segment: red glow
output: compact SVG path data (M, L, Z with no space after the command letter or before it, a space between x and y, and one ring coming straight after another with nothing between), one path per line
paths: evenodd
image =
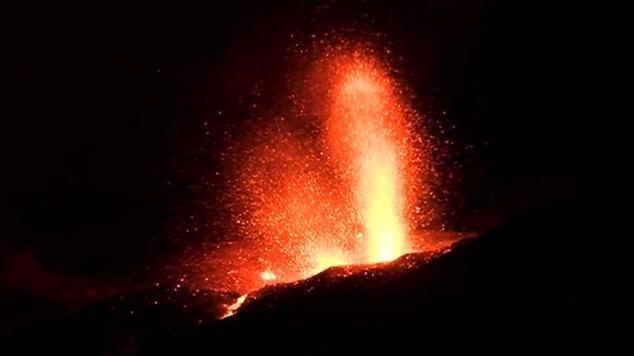
M260 274L260 277L265 281L272 281L277 279L277 276L270 270L268 269L266 270Z
M333 90L332 107L328 127L328 145L337 161L354 198L354 210L358 214L363 225L362 242L364 254L362 262L367 263L389 261L408 251L406 211L408 196L403 188L408 172L408 145L411 141L402 102L394 92L394 86L386 72L371 58L354 56L350 58L344 58L338 63L337 76Z
M225 314L220 317L220 319L223 319L231 316L235 314L239 308L240 308L247 298L249 294L244 294L240 296L239 296L233 304L229 305L226 306L226 310Z
M273 117L262 123L257 132L233 158L239 164L230 195L231 207L240 236L239 241L216 246L198 266L206 277L204 283L207 287L249 292L271 283L288 282L309 277L332 266L390 261L408 252L428 248L416 232L420 227L419 222L430 218L421 215L419 205L425 201L421 196L427 189L425 170L428 148L420 146L419 132L412 129L420 118L404 97L404 91L392 76L390 68L369 51L359 50L344 51L337 49L316 60L296 84L298 89L292 94L290 115Z
M325 89L314 110L325 117L309 124L319 127L317 135L306 137L289 129L284 119L278 119L266 138L250 151L250 158L242 168L242 187L247 194L247 211L245 234L256 240L260 257L270 268L270 273L260 275L262 281L289 281L307 277L332 266L380 262L392 260L411 250L412 242L407 238L413 222L408 219L412 205L417 203L416 189L405 189L408 185L425 183L416 180L417 168L414 164L418 150L413 145L411 125L415 114L400 97L397 85L376 58L359 52L339 55L318 63L312 75L315 88Z

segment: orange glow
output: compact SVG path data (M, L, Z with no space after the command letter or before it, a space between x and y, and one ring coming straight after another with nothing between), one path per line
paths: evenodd
M244 294L239 297L236 300L233 304L229 305L227 305L225 314L220 317L220 319L223 319L231 316L235 314L242 305L248 296L248 294Z
M260 277L265 281L271 281L277 279L277 276L270 270L268 269L266 270L260 274Z
M348 258L341 252L336 250L327 250L323 251L319 251L315 252L314 257L312 264L313 267L307 271L306 277L311 276L331 267L345 265L352 263L352 261Z
M313 120L315 114L322 120L303 122L316 128L319 135L311 136L290 127L286 119L273 120L272 126L250 150L241 180L247 193L248 213L245 236L258 236L259 251L267 253L259 257L280 273L275 281L281 282L305 278L333 266L391 261L412 249L407 237L415 221L408 218L408 211L418 202L417 190L405 186L422 185L415 162L419 151L414 146L410 126L416 118L415 112L409 109L389 73L375 57L357 51L318 61L309 77L315 91L314 114L305 119ZM262 280L271 281L261 275Z
M356 203L356 210L360 215L364 226L365 240L365 262L382 262L397 258L408 250L405 223L405 199L402 187L403 163L398 150L405 150L401 143L407 139L408 134L403 125L403 114L399 108L400 103L393 93L390 81L371 60L356 57L346 67L342 78L336 89L330 122L331 134L329 144L335 149L343 152L341 163L351 176Z
M427 192L428 147L421 147L420 131L414 129L420 117L409 105L404 91L393 77L391 69L369 50L330 48L324 56L318 58L291 84L297 86L289 96L288 107L279 114L258 122L253 131L242 136L226 156L233 174L226 177L231 186L227 198L238 238L220 247L216 245L202 263L196 263L210 278L204 282L207 286L246 293L273 282L282 283L306 278L333 266L375 263L393 260L408 252L421 249L424 243L413 231L420 228L420 222L429 219L421 213Z

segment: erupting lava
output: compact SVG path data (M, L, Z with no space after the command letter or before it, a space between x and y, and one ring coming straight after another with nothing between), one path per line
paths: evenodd
M427 217L420 211L429 211L425 205L428 192L427 148L422 146L421 131L414 129L421 118L408 104L402 89L392 77L389 70L372 51L332 49L313 63L298 79L293 80L287 115L274 117L259 124L252 135L246 135L232 161L241 163L231 171L236 173L229 194L234 221L243 239L218 247L206 260L208 282L215 287L247 293L270 283L283 283L306 278L333 266L374 263L391 261L408 252L420 249L421 241L412 241L413 233Z
M361 58L355 58L342 66L340 79L335 85L332 110L329 122L329 131L328 142L343 169L348 171L349 181L352 185L355 198L355 208L361 218L364 227L365 263L389 261L408 251L408 243L406 237L406 197L403 188L403 177L407 169L406 165L409 137L400 100L396 97L387 73L382 72L371 59Z
M273 120L273 129L265 130L266 136L249 152L252 159L244 165L242 182L248 197L245 236L255 236L265 265L259 273L263 282L284 282L308 277L332 266L383 262L392 260L413 249L407 236L416 223L412 213L419 202L418 194L423 183L418 165L423 151L415 146L412 125L419 116L407 106L389 72L376 58L362 51L354 51L319 60L308 76L309 89L302 92L312 104L310 113L298 118ZM302 124L314 130L301 131Z

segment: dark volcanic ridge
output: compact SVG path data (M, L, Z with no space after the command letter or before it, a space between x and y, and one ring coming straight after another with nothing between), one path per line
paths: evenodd
M107 354L270 354L372 354L417 353L433 350L470 350L478 345L492 346L499 351L518 343L531 344L531 340L565 342L582 329L582 309L575 298L584 294L575 288L584 285L579 268L584 258L576 258L574 236L582 231L577 219L585 213L577 203L551 204L498 230L475 238L467 238L436 252L411 253L391 262L373 265L333 267L308 279L280 285L271 285L250 294L235 315L218 320L239 296L235 293L178 291L156 288L102 302L60 322L26 336L15 344L20 353Z
M271 309L282 307L291 299L298 298L309 298L314 294L327 293L330 289L353 288L363 288L367 283L376 288L381 288L384 283L392 279L406 278L406 275L414 270L421 268L435 258L451 251L451 247L447 247L441 250L432 252L414 252L406 254L393 261L380 263L361 265L347 265L331 267L311 277L293 282L268 285L248 295L244 302L232 317L236 317L239 314L248 313L254 310Z

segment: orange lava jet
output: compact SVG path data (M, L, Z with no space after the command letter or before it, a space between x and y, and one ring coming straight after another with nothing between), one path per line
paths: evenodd
M408 236L415 222L411 213L418 200L419 187L424 184L418 177L419 169L415 163L419 162L422 150L415 147L411 128L417 116L406 104L397 85L377 59L360 51L332 56L317 62L307 81L314 95L306 95L312 103L312 112L294 121L282 118L275 120L273 126L250 153L251 159L245 164L242 179L248 198L245 236L257 236L259 246L271 274L260 274L264 282L271 281L270 275L275 275L278 282L294 280L308 277L332 266L390 261L413 249ZM314 129L302 132L300 123Z
M306 278L334 266L392 261L405 253L421 249L420 234L415 234L421 222L429 219L421 213L428 192L427 149L421 143L420 131L414 129L420 117L408 104L402 89L392 77L390 70L372 51L331 49L290 84L295 87L290 96L285 114L261 121L253 133L237 143L242 148L234 150L231 162L240 162L232 171L237 175L227 178L233 183L229 195L230 207L240 239L221 246L216 245L203 264L196 264L206 272L205 286L247 293L271 283L283 283Z
M356 212L360 215L364 228L365 262L369 263L393 260L408 251L406 212L407 197L403 188L404 178L407 168L407 157L409 137L401 102L394 92L393 86L387 74L381 70L373 60L361 57L353 57L340 68L340 79L335 83L332 111L329 121L328 143L351 182L355 198Z

